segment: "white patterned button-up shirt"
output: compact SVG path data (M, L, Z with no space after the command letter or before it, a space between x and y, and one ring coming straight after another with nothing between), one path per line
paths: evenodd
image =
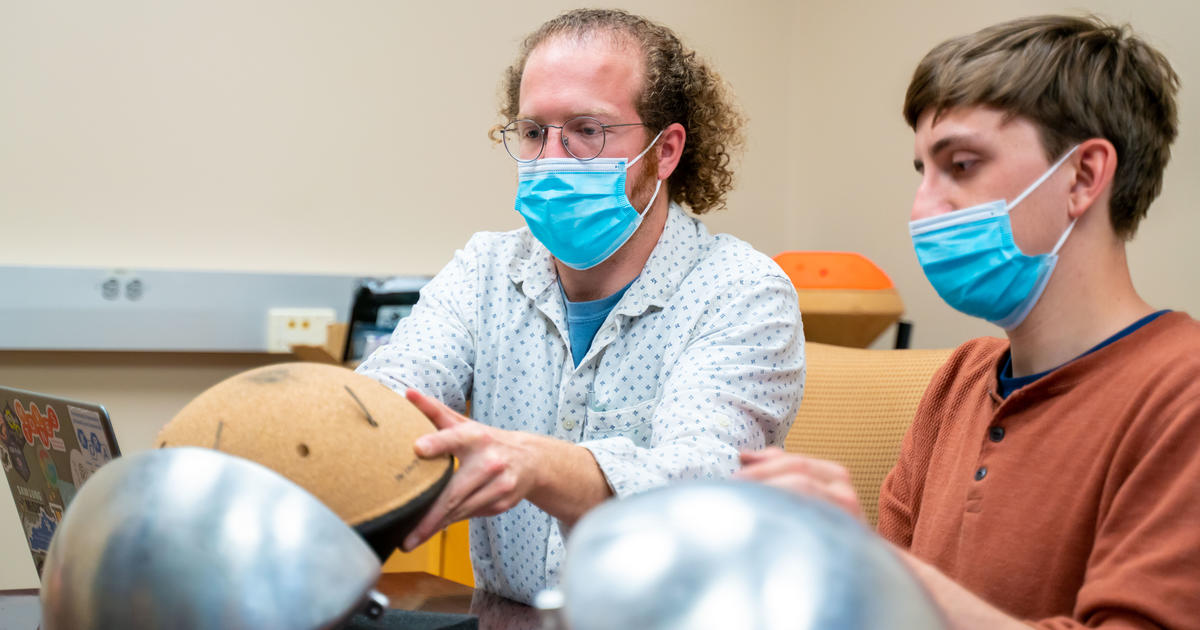
M739 467L738 450L782 444L800 403L804 376L803 336L796 294L787 276L770 259L734 237L709 234L705 227L672 203L663 234L642 272L606 319L577 368L571 354L565 309L549 252L524 228L504 233L478 233L422 291L418 305L399 324L389 344L376 351L357 369L399 392L410 386L463 412L469 399L473 419L497 428L542 434L582 445L593 454L615 496L623 497L677 480L725 478ZM539 590L556 584L563 555L564 526L525 500L506 513L470 522L470 548L477 586L528 603Z

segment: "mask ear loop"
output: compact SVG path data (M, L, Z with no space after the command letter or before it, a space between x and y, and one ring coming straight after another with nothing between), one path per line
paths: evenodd
M665 128L658 133L647 147L632 160L626 164L626 170L642 158L657 142L661 135L665 130ZM639 216L643 216L653 204L656 199L661 187L662 180L656 178L656 186L651 199L643 210L639 212Z
M645 208L638 215L644 216L646 212L650 209L656 199L661 187L662 180L656 180L656 186L653 194L650 200L647 204Z
M1050 253L1051 256L1056 256L1075 226L1078 219L1073 219L1058 241Z
M1076 145L1067 152L1037 180L1008 205L1007 209L1011 212L1012 208L1018 204L1056 172L1059 167L1080 147ZM1073 219L1056 244L1048 255L1055 256L1063 245L1076 224L1077 219Z
M1052 166L1048 170L1007 206L1009 211L1016 206L1035 190L1051 176L1055 173L1060 166L1078 149L1079 145L1076 145L1067 152Z
M626 170L642 158L655 144L665 130L665 128L658 133L647 147L634 158L626 164Z

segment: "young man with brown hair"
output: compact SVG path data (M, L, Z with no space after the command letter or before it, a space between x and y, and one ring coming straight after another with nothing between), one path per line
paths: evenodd
M1176 130L1177 76L1163 55L1124 29L1095 19L1044 15L1000 24L938 45L919 63L905 99L904 116L915 132L915 166L920 176L909 232L927 278L950 306L1004 327L1009 339L976 339L961 346L933 378L880 495L879 533L900 547L957 628L1200 627L1200 325L1186 314L1152 308L1133 289L1124 247L1159 192ZM820 495L857 510L845 471L835 465L772 451L745 454L741 475Z

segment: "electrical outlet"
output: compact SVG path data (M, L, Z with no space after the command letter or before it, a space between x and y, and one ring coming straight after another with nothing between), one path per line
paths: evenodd
M267 333L267 352L286 353L291 351L293 345L313 345L320 346L326 344L328 324L333 323L336 316L334 309L330 308L273 308L268 310Z

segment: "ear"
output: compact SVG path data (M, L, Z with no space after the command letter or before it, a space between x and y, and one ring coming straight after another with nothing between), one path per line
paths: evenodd
M658 153L658 163L657 180L667 180L676 168L681 158L686 141L686 131L680 123L673 123L662 131L655 149Z
M1103 207L1106 213L1111 190L1111 186L1117 163L1117 151L1110 141L1102 138L1092 138L1081 143L1074 156L1075 170L1074 178L1071 183L1069 195L1070 205L1068 212L1071 219L1077 219L1094 206Z

